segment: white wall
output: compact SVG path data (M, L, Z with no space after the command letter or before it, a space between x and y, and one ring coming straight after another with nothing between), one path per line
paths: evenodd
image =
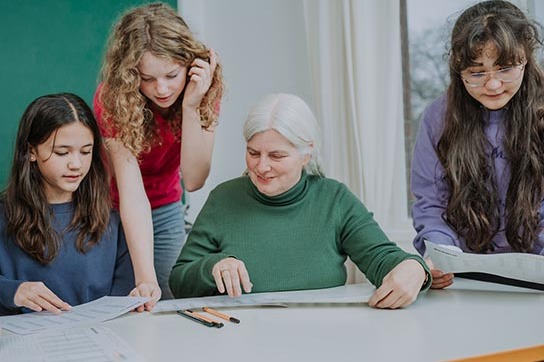
M258 0L178 0L178 8L181 15L199 39L212 48L219 54L223 67L227 90L221 109L220 124L216 129L216 140L210 176L203 189L189 194L190 207L187 219L193 222L212 188L221 182L241 175L245 168L244 154L245 150L245 143L242 136L242 126L250 107L265 95L274 92L287 92L297 94L307 101L314 110L307 59L308 57L305 36L303 6L302 0L276 0L272 1Z

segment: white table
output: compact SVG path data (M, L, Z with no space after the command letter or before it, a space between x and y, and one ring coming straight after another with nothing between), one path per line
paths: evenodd
M366 304L350 305L308 305L285 308L269 307L236 308L222 310L242 320L239 325L226 322L222 329L205 327L172 313L157 314L145 313L132 313L105 323L150 362L161 361L331 361L440 361L530 346L544 343L544 293L536 291L511 292L514 288L456 278L454 286L444 290L432 290L423 295L409 308L401 310L381 310L369 308ZM485 288L490 290L483 291L474 289Z

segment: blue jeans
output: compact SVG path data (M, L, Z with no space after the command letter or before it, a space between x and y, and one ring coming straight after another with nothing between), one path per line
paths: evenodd
M154 259L155 269L159 285L162 291L162 295L161 299L172 299L173 297L168 284L170 274L173 266L177 260L185 240L184 217L181 200L152 210L152 215L154 235Z

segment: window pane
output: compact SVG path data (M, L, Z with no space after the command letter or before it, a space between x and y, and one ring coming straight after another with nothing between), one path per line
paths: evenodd
M449 48L449 38L454 22L463 10L475 2L472 0L406 0L407 32L403 40L408 40L409 48L408 59L404 59L404 68L409 74L409 84L405 84L405 91L409 92L409 106L405 107L406 157L408 176L406 180L410 180L410 167L413 148L418 129L420 117L426 106L443 93L449 82L447 53ZM409 210L414 199L409 190L408 206Z

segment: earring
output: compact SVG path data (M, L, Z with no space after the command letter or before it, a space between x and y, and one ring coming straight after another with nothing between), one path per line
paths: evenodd
M34 156L32 154L30 157L30 161L33 162L36 160Z

